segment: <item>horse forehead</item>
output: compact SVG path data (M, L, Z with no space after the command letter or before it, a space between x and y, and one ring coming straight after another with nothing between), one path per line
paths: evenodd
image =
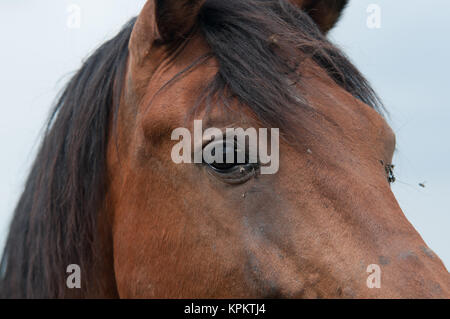
M168 59L160 64L150 82L141 109L142 118L145 131L169 131L181 126L187 126L187 115L199 101L200 97L219 70L218 62L213 56L189 69L184 73L179 75L203 55L210 53L209 48L202 36L197 35L188 41L184 49L179 52L175 59ZM380 144L387 149L386 154L395 147L395 136L389 126L381 115L372 108L353 96L334 82L324 70L311 61L303 65L302 74L309 83L307 87L314 89L299 88L314 108L331 119L333 123L329 128L334 131L333 125L337 126L340 134L328 134L338 139L342 134L355 140L362 140ZM215 123L219 126L223 126L227 123L235 123L237 119L230 119L227 112L215 112L219 108L212 108L214 119L206 125ZM324 129L322 133L326 134L329 129ZM387 140L388 143L380 143ZM241 112L246 110L241 108Z
M333 134L328 134L336 138L349 137L354 141L359 140L372 143L376 142L381 145L388 144L390 150L395 142L395 136L391 128L382 115L373 108L366 104L338 85L325 71L312 62L304 64L303 74L305 79L307 79L307 89L300 89L313 108L328 119L329 125L326 125L328 130L323 131L333 130Z
M214 58L209 58L203 61L200 59L206 54L204 48L199 48L195 45L196 41L194 43L188 44L184 50L177 55L175 59L168 59L160 64L152 76L140 105L140 112L146 124L155 123L159 121L176 124L184 120L188 111L198 103L200 97L219 70L217 62Z

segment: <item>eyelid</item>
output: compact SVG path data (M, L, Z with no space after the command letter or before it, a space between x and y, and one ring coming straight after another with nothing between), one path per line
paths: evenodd
M223 182L227 184L237 185L242 184L246 182L257 175L259 170L259 165L251 164L241 164L232 169L228 172L221 172L212 168L211 165L207 165L210 167L208 170L209 174L213 176ZM241 173L241 167L251 167L251 169L246 171L245 175Z
M208 144L215 141L216 140L213 140L205 138L205 136L202 136L202 148ZM226 138L226 128L219 128L219 129L222 133L222 139L223 141L225 136Z

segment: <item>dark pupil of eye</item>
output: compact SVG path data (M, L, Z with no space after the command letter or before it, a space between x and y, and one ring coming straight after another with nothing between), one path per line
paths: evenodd
M237 151L234 145L224 144L223 149L223 158L222 163L213 162L211 165L212 166L216 169L219 170L225 170L230 169L237 165L236 160L237 162ZM227 163L227 154L231 154L229 153L233 153L233 155L234 161L230 162ZM215 149L212 150L212 155L215 156Z

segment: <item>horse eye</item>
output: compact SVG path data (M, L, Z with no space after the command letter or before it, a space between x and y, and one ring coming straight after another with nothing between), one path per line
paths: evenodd
M258 168L258 163L250 163L249 157L248 157L246 152L237 145L236 141L219 141L208 144L205 148L206 153L212 155L213 159L216 159L216 151L220 146L222 149L222 161L213 160L207 161L204 155L204 162L210 170L210 171L215 177L219 178L228 183L233 184L239 184L245 182L255 175Z
M239 165L237 160L240 151L235 143L227 141L223 141L222 157L222 161L214 161L208 164L211 168L217 171L225 172L234 168ZM221 147L216 143L211 146L215 146L211 151L211 156L216 156L216 147ZM247 160L245 162L239 164L246 164Z
M229 170L233 168L237 165L236 161L238 153L236 148L234 147L230 147L230 145L224 145L223 150L223 158L222 162L214 162L210 164L211 167L216 170L221 171L225 171ZM233 158L234 160L230 162L227 162L227 157L229 158Z

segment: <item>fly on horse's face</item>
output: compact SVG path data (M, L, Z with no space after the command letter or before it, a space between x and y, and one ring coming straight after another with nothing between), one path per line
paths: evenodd
M391 163L395 145L394 134L381 115L353 90L326 72L334 65L322 64L306 53L296 68L301 78L297 88L308 107L294 108L295 124L281 129L279 172L271 175L255 174L241 183L227 183L223 175L214 174L214 168L206 164L175 164L171 159L171 150L176 142L171 140L171 132L180 126L193 130L193 118L203 119L204 126L221 128L250 127L265 127L271 115L277 124L285 112L280 107L278 120L270 113L250 107L254 104L242 97L244 89L231 85L227 107L214 106L214 94L209 112L204 104L192 118L187 116L198 103L201 93L227 65L225 60L216 56L221 44L211 49L211 41L198 24L199 16L214 12L216 16L200 18L224 22L219 12L240 4L225 5L225 1L148 1L138 19L131 37L125 88L117 122L117 137L109 143L108 164L110 183L107 199L111 204L112 231L115 273L118 293L121 297L179 298L221 297L449 297L449 275L439 258L433 254L403 214L390 188L383 163ZM326 33L336 22L346 1L298 1L291 2L303 11L294 12L307 21L308 11L322 33ZM367 267L373 264L381 266L381 288L369 288ZM293 9L285 1L247 1L252 5L277 6L280 11ZM257 16L263 12L278 12L267 9L254 11L254 19L267 19L269 27L274 16ZM253 61L262 57L256 54L243 60L270 66L272 55L265 61ZM260 79L270 93L271 79ZM302 33L321 32L306 26ZM226 47L221 48L238 53L240 48ZM257 83L250 73L248 86ZM276 41L272 36L272 42L284 41L281 33ZM310 39L298 39L307 43Z

